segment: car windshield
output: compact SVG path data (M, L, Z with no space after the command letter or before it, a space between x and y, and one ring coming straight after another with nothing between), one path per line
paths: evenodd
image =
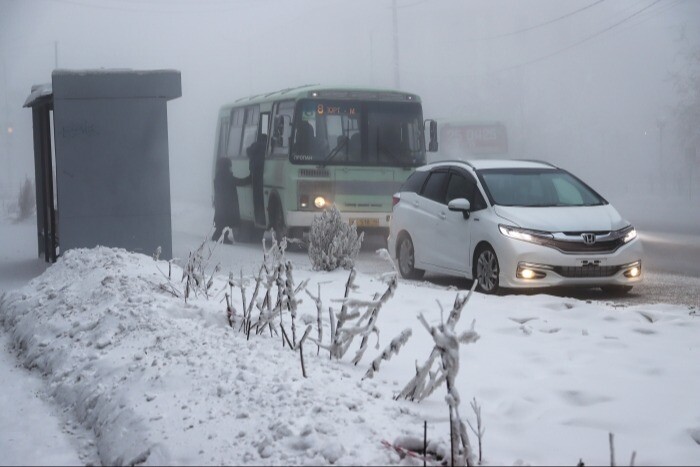
M425 150L422 132L422 111L419 103L373 102L330 100L302 100L298 106L296 115L291 157L292 162L322 165L358 165L404 167L415 167L425 164Z
M490 169L479 171L479 175L493 204L504 206L539 207L562 206L591 206L607 204L605 200L598 194L571 174L561 169Z

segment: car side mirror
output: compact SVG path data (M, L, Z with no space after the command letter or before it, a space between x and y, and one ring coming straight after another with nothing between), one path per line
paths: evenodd
M451 211L457 211L462 212L464 219L468 219L470 214L471 207L470 203L467 199L463 198L457 198L452 200L448 204L448 209Z

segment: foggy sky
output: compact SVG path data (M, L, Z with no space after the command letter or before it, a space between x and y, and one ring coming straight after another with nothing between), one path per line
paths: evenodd
M507 125L511 155L548 160L575 172L608 197L629 195L650 182L662 156L674 165L667 187L658 186L674 196L674 178L683 178L682 156L674 144L671 123L665 127L661 147L658 121L671 121L671 109L677 98L668 75L687 66L680 52L684 46L678 39L684 27L690 46L700 45L700 2L689 0L606 0L568 17L554 20L591 4L596 0L397 0L400 88L422 96L425 118L501 121ZM21 108L33 84L50 82L52 69L179 69L182 74L182 97L168 102L172 197L177 200L209 200L216 117L219 106L241 97L309 83L394 87L392 0L0 0L0 161L0 198L16 192L25 175L33 176L31 110Z

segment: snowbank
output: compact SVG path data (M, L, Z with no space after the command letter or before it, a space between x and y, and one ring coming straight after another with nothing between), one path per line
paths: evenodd
M422 312L431 326L441 322L440 302L445 308L445 320L457 291L418 282L400 281L396 294L383 308L376 324L381 331L377 348L374 335L362 363L352 366L353 350L342 361L328 360L328 353L307 342L304 347L307 378L302 378L299 355L281 346L281 337L268 333L247 338L227 324L224 299L225 276L216 278L211 299L193 298L187 303L163 290L168 263L117 249L70 250L54 265L23 288L4 295L0 301L0 320L17 346L24 364L43 372L53 395L93 432L102 464L343 464L362 465L423 463L384 447L382 440L422 439L423 421L428 420L429 439L444 444L448 439L448 415L444 386L420 404L393 398L415 374L415 365L425 363L434 343L415 317ZM492 297L476 294L466 306L456 332L468 330L475 318L479 341L460 350L461 367L455 383L462 398L461 415L474 422L468 403L474 396L481 406L485 425L484 454L485 464L575 464L580 458L588 465L609 463L608 432L615 433L618 462L625 464L634 450L637 464L696 465L700 456L700 374L698 370L700 323L695 308L665 305L618 306L543 295ZM297 281L311 279L308 288L315 296L320 281L325 311L343 295L347 271L320 274L304 269L294 270ZM372 360L407 326L414 330L406 345L370 379L362 379ZM356 298L370 300L387 286L370 275L358 274ZM305 300L300 306L300 322L315 324L316 305L303 294ZM241 309L240 290L234 293L234 307ZM324 336L329 336L326 317Z

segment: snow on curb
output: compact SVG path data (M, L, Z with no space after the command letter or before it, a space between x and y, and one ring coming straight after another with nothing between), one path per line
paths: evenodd
M4 295L0 303L0 321L10 333L25 366L38 368L47 378L52 393L60 403L73 409L80 422L94 431L101 462L106 465L147 464L276 464L295 463L383 464L398 462L396 454L381 447L376 427L392 427L392 414L380 407L372 407L374 398L382 398L373 382L361 383L361 369L319 358L310 369L310 379L302 378L297 354L280 350L280 341L268 337L253 337L248 341L226 325L225 306L215 301L193 300L187 304L159 289L165 278L152 258L120 250L99 247L92 250L70 250L58 262L24 288ZM376 413L369 423L361 414ZM313 380L323 378L324 385Z

